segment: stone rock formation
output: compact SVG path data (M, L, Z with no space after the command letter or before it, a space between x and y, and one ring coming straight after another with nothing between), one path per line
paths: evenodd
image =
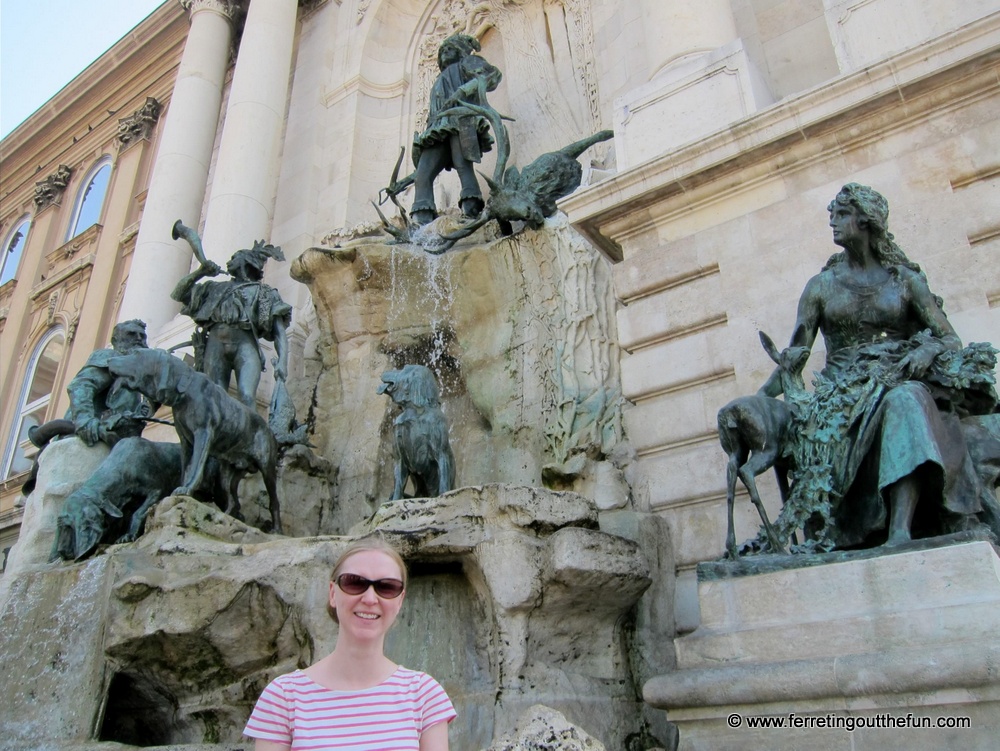
M274 676L312 663L314 656L332 647L335 630L324 609L330 565L352 537L285 538L268 535L188 497L171 497L158 504L147 521L147 533L133 544L108 546L87 562L66 565L26 564L4 581L0 615L7 628L0 655L9 686L5 742L20 748L100 748L90 739L132 745L213 744L216 750L238 741L245 720L260 691ZM541 701L619 745L642 725L643 707L628 651L635 605L651 582L649 563L638 543L598 530L598 511L591 501L575 493L492 484L456 490L439 498L404 500L383 505L374 518L354 529L355 536L377 529L396 542L411 563L411 584L401 623L390 635L386 650L399 663L432 672L448 690L460 713L450 732L455 747L482 748L511 727L523 710ZM42 487L59 486L45 477Z
M385 401L376 394L381 372L410 363L424 364L437 374L457 467L456 486L497 482L575 490L593 498L600 508L625 507L631 495L622 473L627 457L621 434L622 401L618 370L619 352L614 333L615 306L607 263L557 216L539 230L456 249L442 256L429 256L419 249L358 241L347 248L306 250L292 265L292 276L308 285L316 310L316 356L321 358L314 397L317 451L337 466L341 532L369 516L392 489L391 433Z
M561 713L543 705L533 705L519 718L515 728L492 744L486 751L605 751L605 746L580 728L569 722Z

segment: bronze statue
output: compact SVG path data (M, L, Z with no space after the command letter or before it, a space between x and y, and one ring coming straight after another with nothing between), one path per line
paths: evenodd
M413 151L415 194L410 216L417 225L429 224L437 215L433 191L433 182L443 170L455 169L461 182L460 207L464 216L471 218L479 214L485 203L472 165L481 161L483 152L489 151L492 145L488 122L482 117L469 112L452 112L454 107L464 102L480 105L486 105L486 92L496 90L503 74L497 68L475 53L481 50L479 40L464 34L454 34L441 43L438 53L439 74L431 89L428 120L425 131L414 135Z
M39 450L35 456L28 476L21 489L22 496L27 497L34 490L37 480L39 457L49 442L74 433L90 447L101 441L112 447L121 438L139 436L158 407L140 394L125 387L111 375L107 368L108 359L117 355L127 354L137 348L147 348L146 323L137 319L119 323L114 327L111 339L112 348L95 350L89 357L86 363L67 386L70 407L65 418L52 420L29 429L29 439Z
M440 406L439 389L433 372L423 365L407 364L400 370L385 371L377 393L389 395L393 402L403 408L393 423L395 463L394 468L394 488L390 500L402 499L408 479L413 478L416 497L433 497L454 489L455 463L448 436L448 427Z
M778 365L785 401L759 393L735 399L718 411L717 422L720 443L727 456L727 498L728 520L726 544L726 555L733 560L739 557L735 534L734 505L737 478L743 482L760 516L770 549L774 552L786 552L769 519L756 486L755 477L774 467L783 503L788 497L788 472L791 467L787 450L792 440L793 402L807 398L801 372L809 354L807 347L791 347L779 353L770 337L760 331L761 343L771 359Z
M175 426L183 449L184 473L180 486L173 490L172 495L191 495L210 486L207 471L209 458L219 461L221 488L226 499L225 512L241 519L238 492L239 481L250 471L260 471L270 500L271 531L278 534L282 531L276 486L278 445L268 425L256 410L231 397L226 390L176 357L162 350L146 349L109 360L109 369L130 388L172 408Z
M264 265L269 258L284 260L281 249L258 240L252 248L237 251L226 265L230 280L199 282L202 278L220 275L224 271L215 263L206 259L198 233L178 222L174 225L173 236L184 238L191 246L200 262L200 267L180 280L171 294L172 298L184 304L183 313L191 317L199 327L195 341L196 368L226 390L234 373L240 399L248 406L254 407L264 359L258 340L273 341L277 355L273 362L275 380L282 383L287 377L287 329L291 321L291 307L283 301L276 290L262 282Z
M50 559L78 560L91 554L101 542L129 542L137 539L148 513L154 504L168 495L181 477L181 448L180 444L154 442L138 437L128 437L117 442L109 455L82 485L65 499L57 519L57 529Z
M143 395L122 385L108 370L108 362L113 357L128 354L135 350L147 347L145 322L138 320L131 320L115 325L111 339L112 348L96 350L92 353L83 367L67 386L70 403L69 418L73 421L76 434L90 447L101 441L111 445L121 438L141 435L147 419L155 413L157 407Z
M973 344L964 349L921 269L900 250L888 228L888 202L870 187L852 183L844 186L829 206L834 243L842 247L808 283L800 299L790 346L811 348L818 332L823 332L827 353L826 365L814 382L815 390L794 415L793 480L789 498L775 524L780 538L786 540L799 528L805 532L807 551L903 543L915 536L937 535L975 526L987 494L969 453L962 421L993 413L998 399L994 387L995 350L987 344ZM760 391L774 397L782 391L779 368Z
M506 168L510 153L510 139L502 116L491 107L483 107L473 104L466 104L457 109L476 113L489 121L497 136L498 155L493 178L484 176L490 188L490 195L481 216L441 236L448 241L454 241L468 236L490 221L497 220L503 235L513 234L512 222L519 221L532 229L542 228L545 219L555 214L557 200L570 194L581 185L583 169L577 159L589 148L614 136L613 131L605 130L570 144L557 151L544 153L520 171L515 167Z

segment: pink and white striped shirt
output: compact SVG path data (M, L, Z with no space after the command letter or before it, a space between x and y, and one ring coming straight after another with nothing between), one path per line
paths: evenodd
M355 691L334 691L318 684L299 671L281 676L270 683L261 695L243 733L251 737L290 745L293 751L325 751L337 749L356 751L419 751L419 739L422 732L433 725L454 719L456 715L453 705L440 684L427 674L399 667L386 681L372 688Z

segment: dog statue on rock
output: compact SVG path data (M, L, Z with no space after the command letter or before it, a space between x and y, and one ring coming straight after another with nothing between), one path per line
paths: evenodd
M172 408L175 425L183 451L183 484L173 491L172 495L191 495L203 486L207 478L205 470L210 456L218 460L227 503L225 511L237 519L241 518L237 491L240 480L250 471L260 471L269 497L272 523L271 532L278 534L282 531L276 486L278 445L266 421L251 408L230 396L226 390L179 359L162 350L144 349L109 360L108 369L129 388Z
M422 365L408 364L401 369L387 371L382 374L378 393L387 395L403 409L393 422L395 463L394 472L394 488L390 500L402 499L408 479L412 478L415 490L414 497L430 497L440 495L454 488L455 464L448 437L448 427L440 406L439 389L434 375L431 370Z

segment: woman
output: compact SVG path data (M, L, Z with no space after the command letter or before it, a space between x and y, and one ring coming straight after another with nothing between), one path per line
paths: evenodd
M338 559L331 575L328 610L340 627L334 651L310 667L277 678L263 691L243 733L256 739L256 751L284 751L299 749L349 749L353 751L448 751L447 725L457 714L442 687L428 675L396 665L383 654L384 639L401 609L407 580L405 564L394 549L379 539L370 539L353 543Z
M966 366L977 372L979 396L989 399L992 368L973 361L982 351L965 350L918 266L908 260L889 232L887 200L871 188L853 183L845 185L829 207L834 243L843 247L807 285L801 297L790 346L812 346L818 332L823 332L828 359L810 402L799 405L798 440L792 451L797 465L792 493L779 521L783 535L802 527L813 548L828 549L885 543L896 544L910 540L917 508L921 532L939 533L959 529L980 509L977 479L963 438L958 409L970 394L949 373ZM764 392L776 397L781 386L775 373L765 385Z

